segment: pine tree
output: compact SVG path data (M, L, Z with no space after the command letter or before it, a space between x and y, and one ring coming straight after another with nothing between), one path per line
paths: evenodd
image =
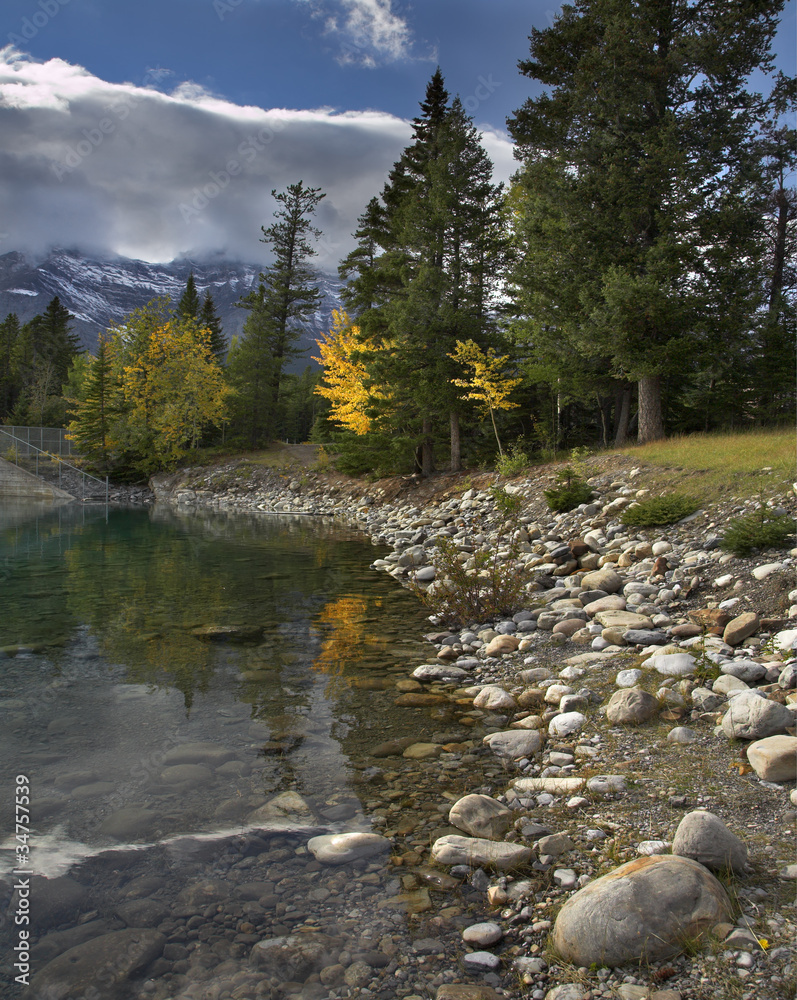
M420 115L415 119L413 140L391 171L379 202L371 201L360 221L358 248L344 261L339 273L349 278L347 302L355 311L368 356L369 375L374 386L389 387L389 394L381 393L372 400L375 416L401 430L412 429L419 443L419 467L426 476L434 469L434 437L446 420L451 444L451 469L460 467L459 419L465 405L452 380L457 371L450 356L458 339L485 343L494 328L490 299L503 263L502 191L491 182L492 166L458 97L451 104L439 68L428 84Z
M111 348L105 335L101 334L98 340L97 355L90 359L80 390L80 399L70 399L72 419L69 425L70 437L75 442L80 453L103 469L107 468L109 463L110 431L112 418L118 411L120 388L114 376L111 361Z
M206 290L198 317L200 326L210 331L210 343L212 352L216 357L222 364L227 350L227 345L220 318L216 310L215 304L210 291Z
M200 299L197 291L193 272L191 272L188 277L185 290L179 302L175 311L175 317L179 319L198 319L200 312Z
M541 96L529 99L508 124L523 157L520 235L524 256L516 276L523 322L535 350L602 357L610 374L638 383L640 441L663 435L662 386L665 376L686 374L696 359L738 347L755 311L757 296L748 261L757 241L749 157L758 99L746 89L750 73L771 67L770 47L783 0L765 4L760 0L642 0L632 5L613 0L575 0L545 29L531 29L531 58L519 64L522 72L545 87Z
M20 333L20 325L18 317L15 313L9 313L0 325L0 419L4 419L10 415L14 407L19 388L12 365L16 346Z
M320 298L315 273L308 261L316 252L311 242L322 234L312 223L311 218L324 195L319 188L305 187L301 180L283 192L271 191L278 205L272 226L261 227L263 234L261 241L270 246L274 255L273 265L261 275L262 284L258 293L252 293L238 304L254 312L245 325L243 340L229 360L230 377L240 397L248 401L242 406L246 416L246 432L252 446L265 443L276 431L279 421L280 394L285 365L289 358L301 354L292 346L300 331L297 322L314 313ZM245 343L251 335L252 343Z
M65 416L60 398L62 388L67 381L71 360L80 350L79 338L70 330L72 316L57 296L52 299L43 313L36 316L22 326L12 352L11 369L17 392L13 414L15 423L51 423L61 425Z

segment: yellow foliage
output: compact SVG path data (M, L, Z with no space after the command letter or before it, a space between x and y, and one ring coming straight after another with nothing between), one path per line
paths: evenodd
M372 425L366 410L372 394L368 386L368 374L363 362L352 357L357 351L362 352L362 346L359 340L359 328L353 324L345 311L334 310L333 315L333 328L318 341L320 357L313 357L323 365L325 383L318 386L315 391L331 401L332 417L345 428L359 435L366 434Z
M169 321L154 327L148 332L141 351L122 370L122 389L129 408L129 421L142 427L153 436L154 449L165 464L173 464L184 452L185 446L197 447L204 426L218 423L223 414L225 396L228 392L221 369L210 347L210 331L188 322Z
M492 347L486 353L472 340L456 342L456 350L448 356L465 368L471 370L470 378L452 380L454 385L470 390L465 397L479 404L485 413L498 409L511 409L519 405L507 398L511 392L523 380L519 378L510 378L503 373L509 359L504 356L498 356Z

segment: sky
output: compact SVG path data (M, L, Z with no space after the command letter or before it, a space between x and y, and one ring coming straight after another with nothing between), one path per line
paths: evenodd
M163 262L182 255L267 263L260 227L272 222L272 192L299 180L326 193L314 220L323 232L316 263L330 272L353 246L352 233L368 200L380 192L389 170L411 138L411 123L432 73L439 64L451 95L459 94L481 133L497 179L507 181L516 167L505 122L535 90L516 65L527 56L530 28L551 25L559 7L546 0L319 0L3 0L0 16L0 253L19 249L41 256L53 245ZM794 73L795 0L790 0L777 43L781 69Z

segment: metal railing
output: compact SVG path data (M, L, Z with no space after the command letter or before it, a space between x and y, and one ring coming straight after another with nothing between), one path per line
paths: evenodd
M44 478L40 470L40 462L42 470L49 463L51 467L55 465L58 471L58 482L60 488L63 480L62 472L64 467L81 476L81 500L86 500L86 480L92 480L104 487L106 505L109 501L109 483L107 475L104 480L91 474L64 460L61 456L32 444L30 440L19 438L6 427L0 426L0 446L7 441L11 442L10 449L1 456L12 462L18 467L34 473L38 478ZM35 432L40 428L29 428Z

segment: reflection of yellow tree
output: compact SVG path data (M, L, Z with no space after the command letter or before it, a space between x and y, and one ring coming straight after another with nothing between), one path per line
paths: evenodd
M321 652L312 665L314 671L326 674L338 682L344 679L346 665L359 657L363 644L371 640L365 630L367 606L365 599L353 596L342 596L325 605L319 614L316 623L328 636L322 641Z

